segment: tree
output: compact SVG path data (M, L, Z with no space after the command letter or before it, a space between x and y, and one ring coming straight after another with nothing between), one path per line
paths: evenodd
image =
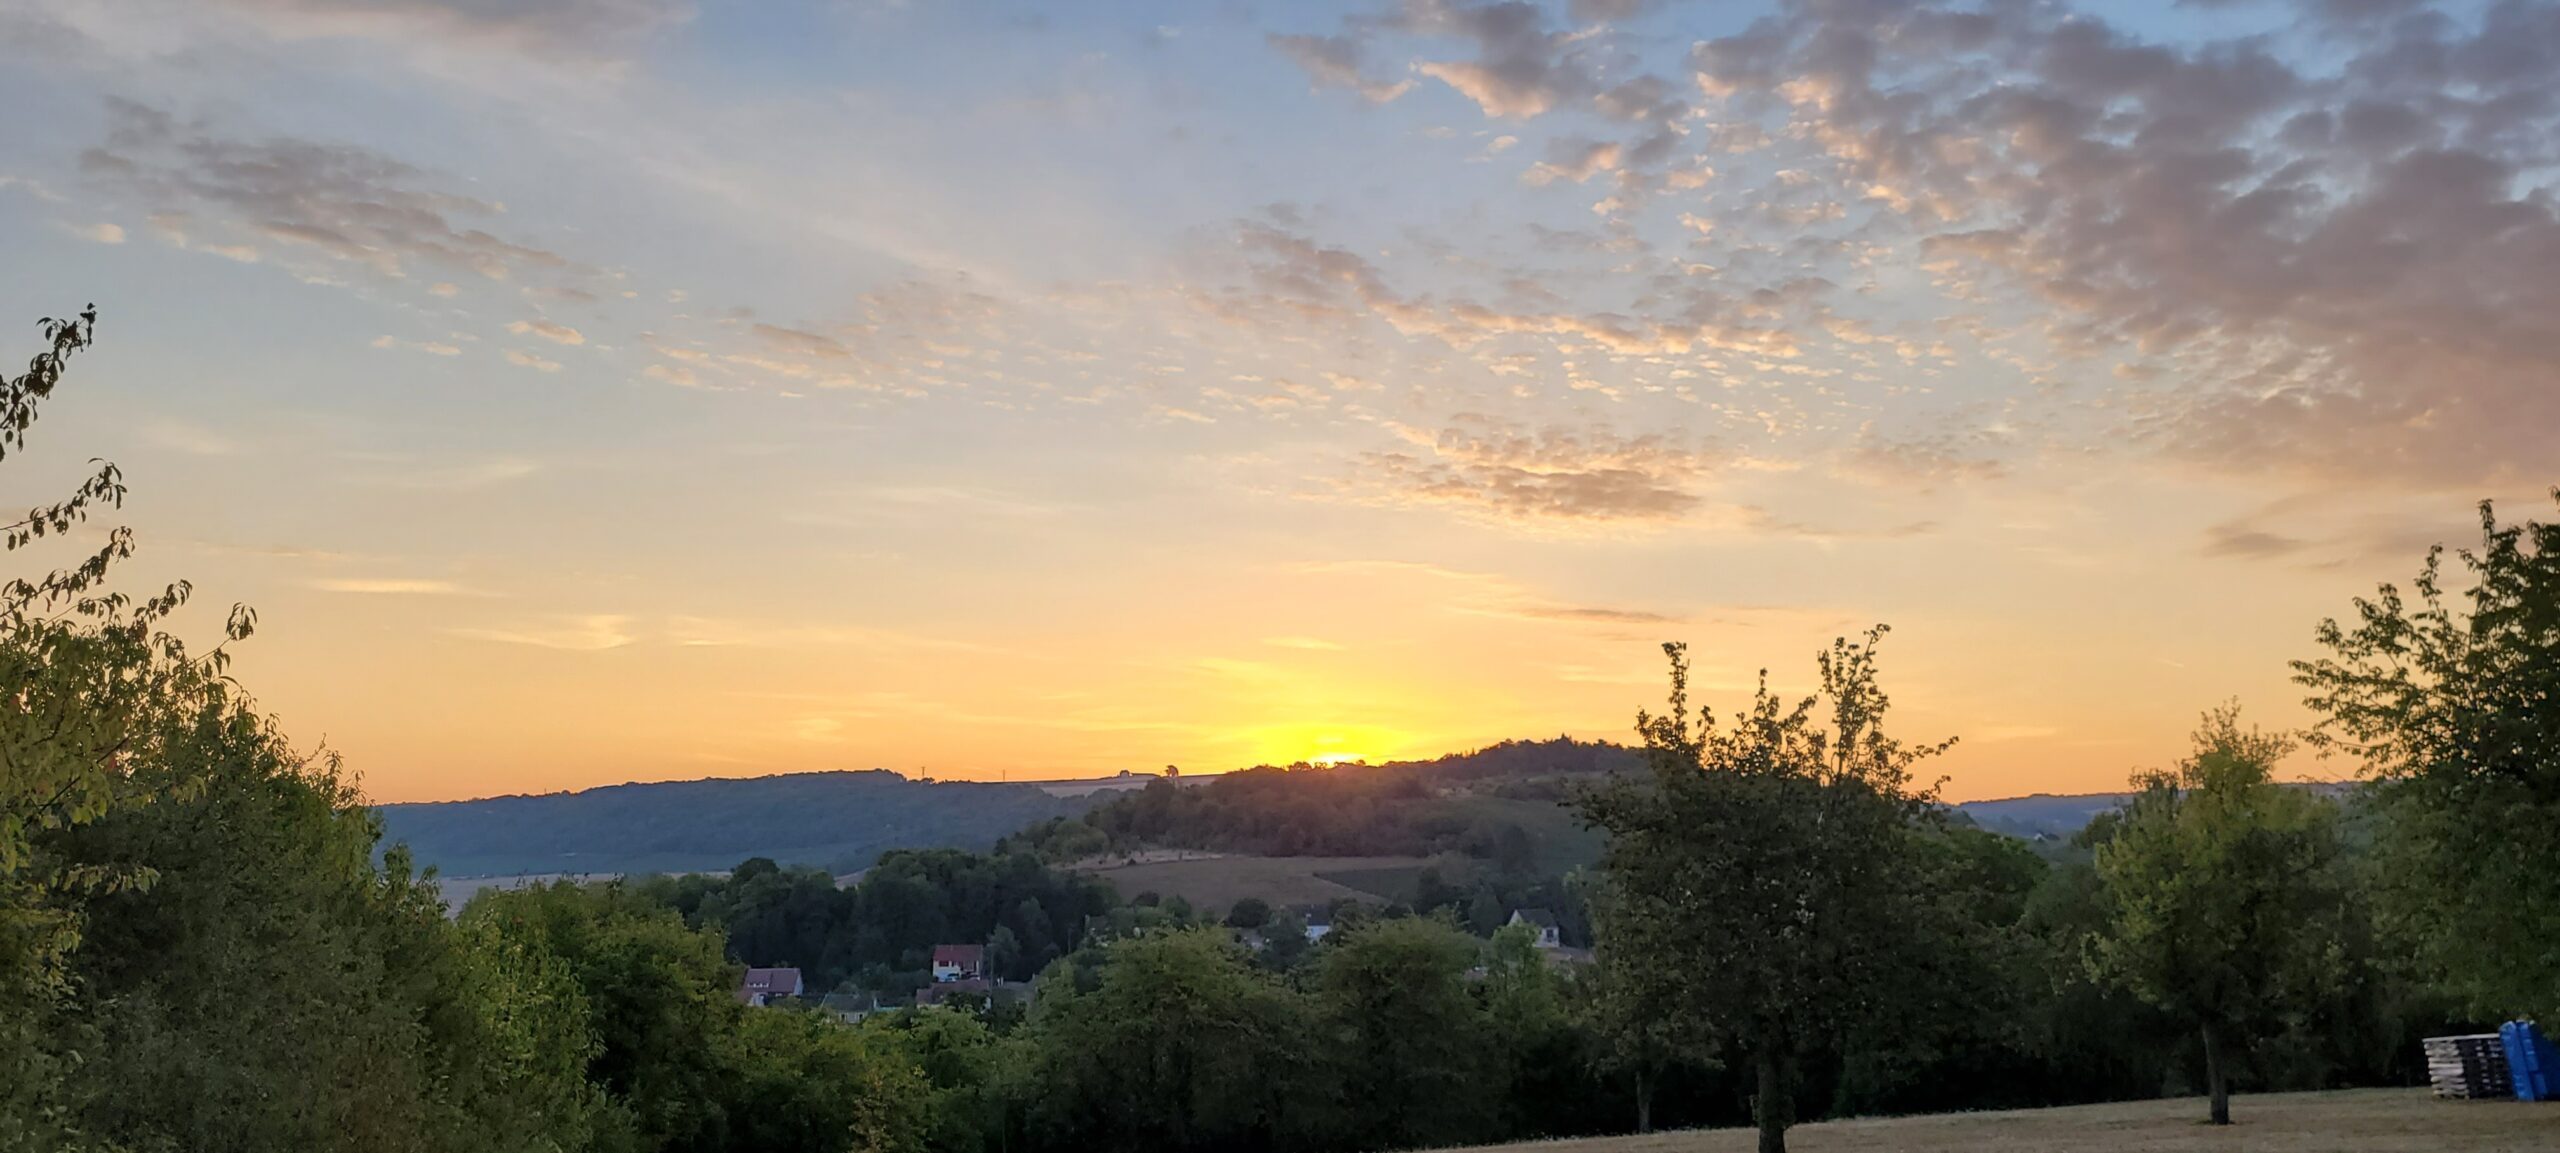
M1345 1103L1358 1143L1376 1149L1459 1143L1496 1135L1491 1123L1499 1118L1489 1027L1470 990L1467 974L1477 959L1477 941L1451 926L1428 918L1401 918L1337 924L1316 965L1315 984L1328 1045L1342 1072Z
M2320 721L2309 737L2318 750L2353 755L2375 782L2384 927L2407 946L2441 985L2482 1016L2560 1016L2560 856L2560 710L2560 551L2560 523L2499 524L2491 504L2480 504L2481 544L2456 553L2472 587L2449 593L2441 547L2430 549L2413 586L2414 602L2390 583L2355 603L2354 621L2323 620L2315 635L2329 655L2292 665Z
M1680 1003L1681 990L1667 966L1677 962L1633 946L1646 935L1637 926L1617 924L1616 905L1605 893L1595 896L1594 912L1600 931L1594 962L1577 980L1576 1022L1589 1043L1588 1063L1603 1076L1626 1076L1634 1092L1636 1133L1651 1133L1655 1092L1664 1074L1678 1064L1713 1065L1715 1054L1713 1032L1697 1014L1665 1010Z
M1615 903L1611 947L1657 959L1677 993L1665 1006L1701 1034L1733 1044L1751 1057L1754 1079L1753 1112L1763 1153L1782 1153L1794 1110L1798 1061L1868 1015L1873 994L1911 971L1922 931L1914 922L1937 909L1916 890L1912 831L1929 813L1931 794L1911 786L1912 766L1948 745L1905 746L1881 728L1888 701L1875 676L1880 625L1858 645L1841 639L1818 658L1819 691L1788 706L1763 681L1750 708L1720 728L1706 709L1689 717L1686 646L1668 643L1671 688L1667 715L1638 714L1649 772L1615 778L1583 794L1579 803L1586 820L1609 834L1603 862Z
M85 825L145 797L131 772L159 718L190 715L224 699L224 648L198 653L161 627L191 596L183 581L141 600L104 588L110 571L134 552L131 533L122 527L108 531L88 556L68 567L0 580L0 786L0 1145L67 1145L68 1104L60 1097L65 1069L81 1060L60 1034L46 1035L66 991L66 961L81 939L81 907L90 897L149 886L149 869L78 866L46 853L36 842L48 832ZM20 375L0 378L0 460L25 447L27 432L60 383L70 359L93 344L97 314L93 305L72 318L40 321L46 346ZM126 491L116 465L96 461L97 469L66 496L0 525L0 547L12 553L70 533L101 507L120 507ZM249 636L255 617L236 605L224 633L232 641Z
M735 1031L727 1035L726 1064L735 1070L725 1139L699 1148L744 1153L923 1153L933 1130L932 1101L915 1067L868 1032L852 1029L823 1014L787 1011L754 1011L741 1014Z
M1225 921L1231 927L1242 929L1258 929L1270 921L1272 914L1271 906L1261 898L1248 896L1237 900L1228 911Z
M2173 772L2136 775L2140 792L2111 839L2097 848L2096 866L2113 914L2091 957L2096 971L2178 1018L2202 1040L2212 1123L2229 1124L2228 1048L2312 1010L2339 983L2345 968L2340 946L2344 897L2335 804L2308 791L2274 784L2272 767L2292 750L2288 738L2241 727L2236 705L2207 712L2191 753Z
M1310 1085L1320 1071L1302 999L1250 968L1222 929L1170 929L1105 945L1095 988L1082 991L1064 966L1044 978L1030 1021L1042 1094L1035 1103L1035 1125L1050 1147L1167 1150L1299 1147L1322 1120L1313 1104L1325 1095Z

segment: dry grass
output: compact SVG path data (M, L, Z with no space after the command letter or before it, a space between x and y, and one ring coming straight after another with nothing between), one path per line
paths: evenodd
M2198 1123L2207 1110L2199 1098L2031 1110L1838 1121L1797 1126L1789 1134L1790 1153L2356 1153L2495 1153L2560 1150L2560 1104L2527 1104L2511 1101L2440 1101L2418 1088L2238 1096L2232 1101L2233 1126L2215 1127ZM1749 1130L1721 1129L1500 1146L1507 1153L1749 1153L1756 1145Z
M1378 896L1316 875L1414 868L1426 863L1420 859L1391 857L1289 857L1223 856L1170 861L1145 861L1129 865L1078 865L1077 870L1109 880L1124 899L1152 891L1164 897L1180 896L1202 909L1224 909L1245 896L1259 897L1276 907L1322 905L1340 897L1376 901Z

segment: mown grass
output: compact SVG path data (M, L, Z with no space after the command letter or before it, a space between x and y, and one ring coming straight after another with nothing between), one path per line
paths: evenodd
M2232 1101L2233 1126L2202 1125L2206 1104L2195 1098L2029 1110L1849 1120L1801 1125L1789 1132L1790 1153L2499 1153L2560 1150L2560 1103L2437 1100L2423 1089L2378 1089L2241 1096ZM1486 1147L1512 1153L1744 1153L1755 1148L1755 1135L1747 1129L1715 1129Z
M1125 900L1150 891L1167 898L1179 895L1200 909L1224 910L1243 897L1259 897L1276 907L1319 906L1344 897L1373 902L1390 898L1327 878L1344 876L1375 879L1414 874L1427 862L1412 858L1382 857L1272 857L1239 855L1097 867L1079 866L1078 870L1108 880Z

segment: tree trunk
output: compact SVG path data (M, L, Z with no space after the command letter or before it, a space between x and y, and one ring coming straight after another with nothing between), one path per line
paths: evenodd
M1649 1070L1639 1068L1635 1075L1635 1087L1637 1112L1636 1129L1637 1134L1651 1133L1651 1113L1654 1078Z
M1757 1056L1757 1090L1753 1099L1753 1111L1759 1134L1758 1153L1785 1153L1785 1133L1792 1120L1793 1105L1782 1058L1774 1046L1764 1044Z
M2210 1102L2210 1123L2217 1125L2229 1125L2230 1121L2227 1082L2218 1038L2213 1025L2207 1022L2201 1029Z

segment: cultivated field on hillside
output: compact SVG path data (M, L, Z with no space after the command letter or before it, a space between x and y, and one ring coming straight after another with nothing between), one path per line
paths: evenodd
M2200 1124L2206 1105L2196 1098L2030 1110L1852 1120L1801 1125L1788 1132L1788 1147L1798 1153L2515 1153L2560 1149L2560 1104L2527 1104L2511 1101L2441 1101L2416 1088L2238 1096L2231 1102L2235 1125L2221 1128ZM1744 1153L1755 1148L1755 1133L1745 1129L1721 1129L1485 1147L1511 1153Z
M1120 865L1078 865L1076 870L1109 880L1125 900L1149 891L1168 898L1179 895L1202 909L1224 909L1243 897L1259 897L1276 907L1322 905L1344 897L1376 902L1396 898L1398 886L1408 887L1427 860L1401 857L1276 857L1231 855Z

